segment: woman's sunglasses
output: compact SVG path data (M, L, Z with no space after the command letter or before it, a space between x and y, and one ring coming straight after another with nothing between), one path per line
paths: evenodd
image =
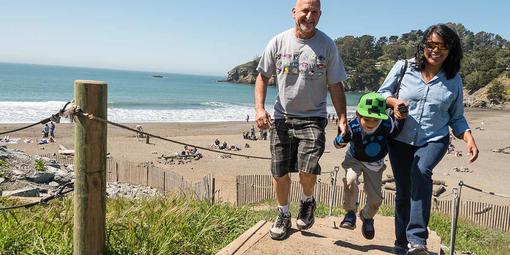
M442 50L448 50L448 47L443 43L436 42L430 41L428 42L426 42L426 46L429 50L433 50L437 48L437 49Z

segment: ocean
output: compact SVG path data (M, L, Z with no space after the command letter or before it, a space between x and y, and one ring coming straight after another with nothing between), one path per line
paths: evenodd
M163 122L199 122L244 121L249 114L250 120L254 120L254 85L235 84L217 81L225 79L220 76L205 76L167 73L100 69L22 64L0 63L0 123L30 123L39 121L50 116L55 113L67 102L73 99L74 80L100 80L108 83L108 119L112 121L126 123ZM266 108L271 114L276 95L276 87L269 87L266 99ZM347 93L348 114L353 115L354 107L361 94L357 93ZM335 113L331 102L328 97L328 112Z

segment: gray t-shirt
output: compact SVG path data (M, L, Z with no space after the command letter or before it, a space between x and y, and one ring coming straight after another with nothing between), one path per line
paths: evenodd
M278 93L274 107L274 118L279 119L287 117L327 117L326 101L328 86L346 80L347 76L342 59L340 57L334 41L318 29L312 38L308 39L301 39L296 37L293 28L275 36L268 44L263 53L259 64L257 68L258 72L267 77L271 77L275 73L277 79Z

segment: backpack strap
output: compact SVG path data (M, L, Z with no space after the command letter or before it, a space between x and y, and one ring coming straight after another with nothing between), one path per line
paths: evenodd
M400 76L398 80L396 91L394 95L395 98L398 98L399 94L399 92L403 78L407 69L408 64L408 60L406 58L404 61L404 65L401 70L400 72Z

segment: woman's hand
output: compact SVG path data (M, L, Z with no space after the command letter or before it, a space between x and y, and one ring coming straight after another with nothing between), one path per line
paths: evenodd
M387 105L393 109L394 115L396 119L403 119L407 118L407 112L403 112L399 111L399 107L401 107L401 109L405 108L408 108L408 106L407 102L393 97L388 97L386 100Z
M403 119L407 118L408 114L408 105L406 101L395 99L394 107L393 108L396 119Z
M470 154L469 162L471 163L475 161L478 157L479 151L476 144L473 139L473 141L472 142L468 142L467 145L467 150L469 156Z
M466 142L467 150L468 155L470 155L469 162L470 163L474 162L478 157L479 153L476 143L471 133L471 131L465 131L462 137L465 142Z

